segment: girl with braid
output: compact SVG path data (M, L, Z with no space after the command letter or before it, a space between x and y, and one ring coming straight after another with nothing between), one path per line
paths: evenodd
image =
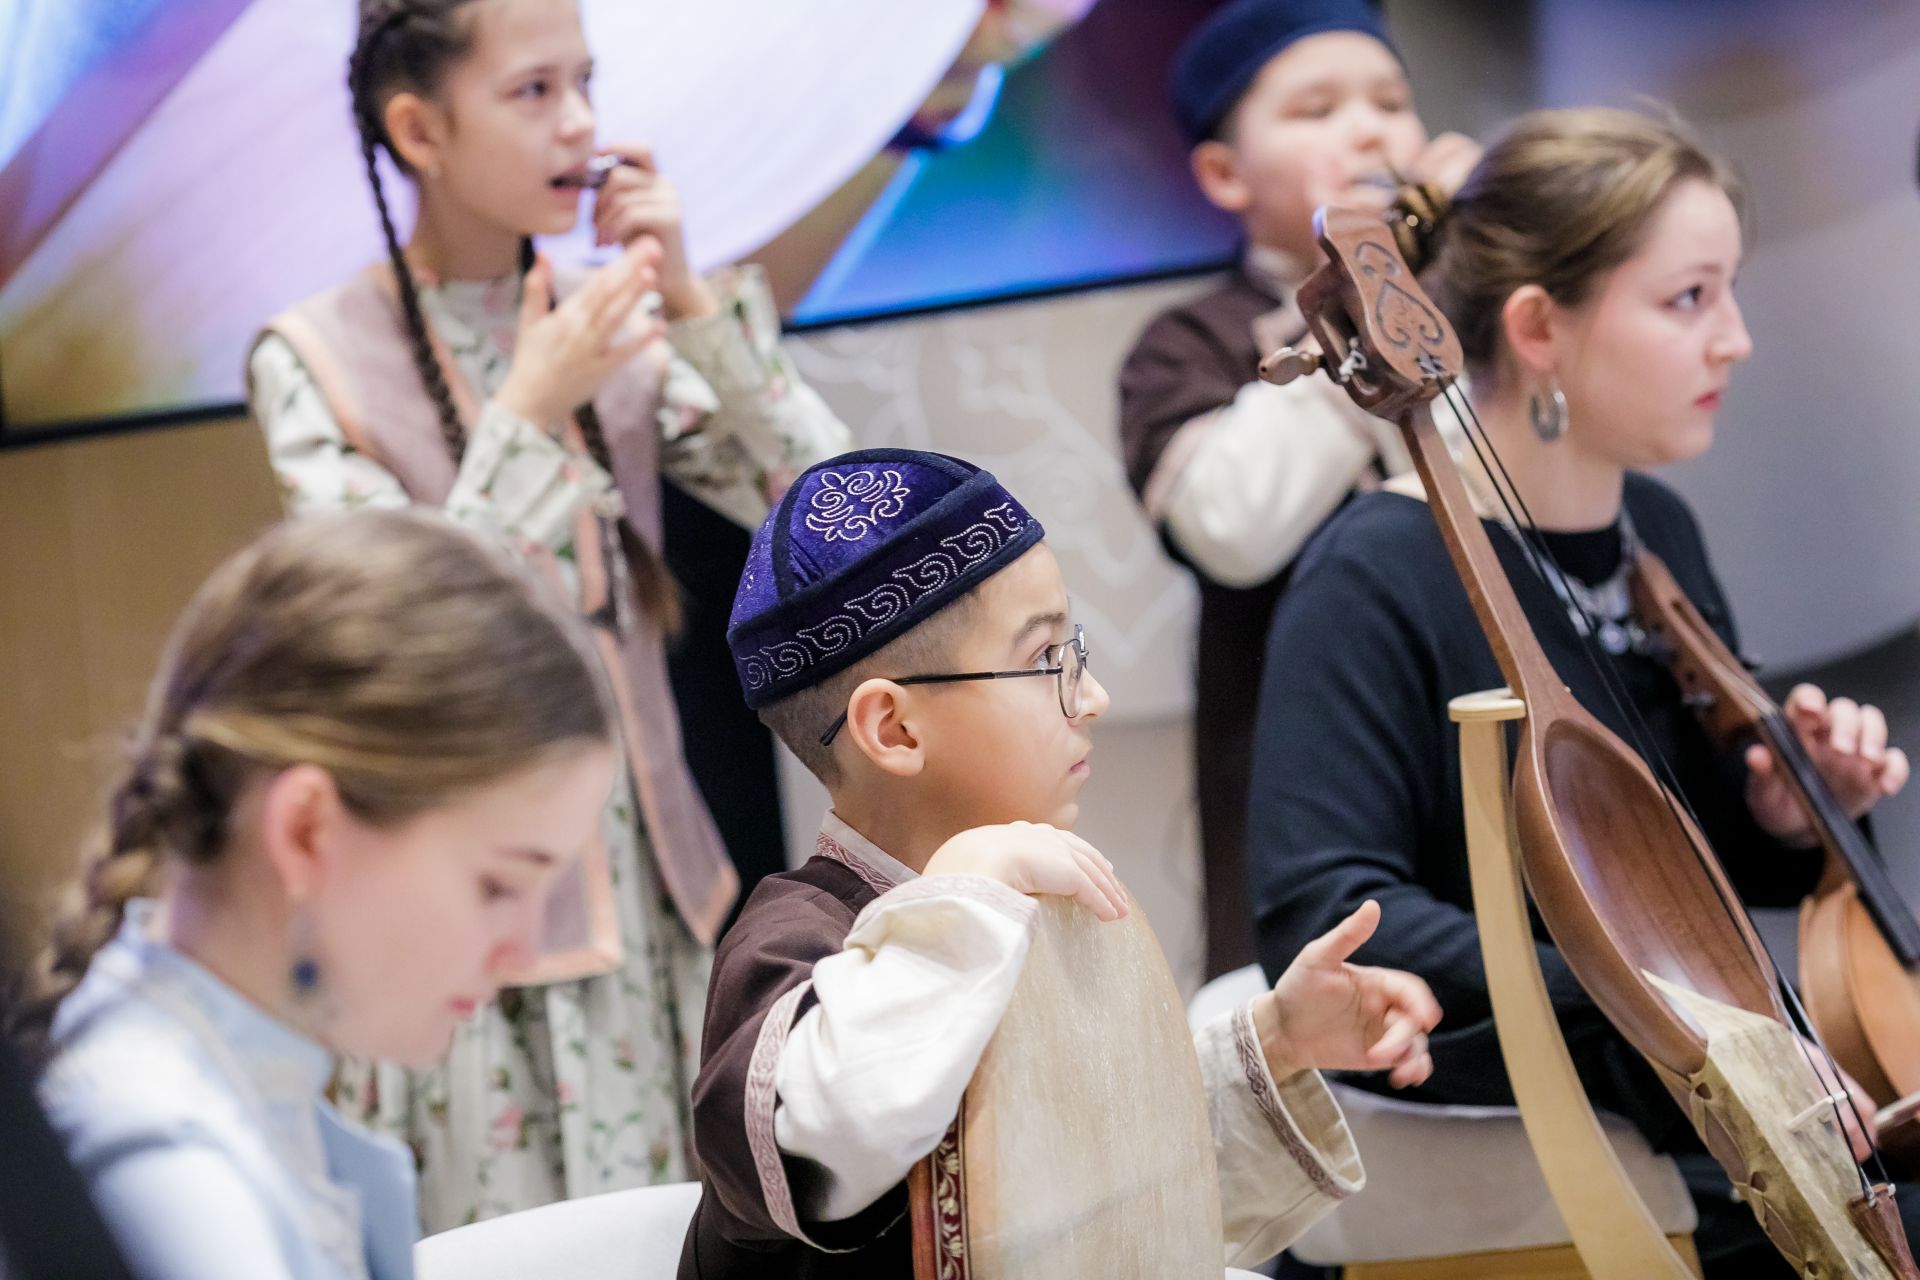
M517 548L588 616L615 691L625 759L601 832L605 856L583 861L579 915L601 922L597 945L544 952L502 1000L461 1030L446 1068L423 1074L357 1063L342 1074L341 1101L412 1145L421 1164L424 1222L435 1230L566 1197L687 1178L688 1094L712 945L738 882L683 759L662 647L676 616L675 588L658 549L662 476L737 523L753 528L794 473L851 445L849 435L781 353L775 307L752 268L699 279L689 271L674 193L642 147L597 147L589 88L592 66L575 0L364 0L347 81L388 259L271 321L249 356L249 396L289 508L295 513L424 502ZM532 252L530 237L569 231L594 183L598 240L625 248L617 261L572 280ZM419 213L404 245L389 211L381 151L416 188ZM665 330L643 295L657 291Z
M42 1070L40 1098L120 1245L142 1280L407 1280L417 1231L412 1160L402 1145L345 1121L323 1095L337 1053L426 1065L444 1055L457 1025L525 963L540 934L548 890L590 843L618 767L613 707L584 626L501 550L435 516L373 511L284 523L218 569L177 623L111 803L105 833L28 979L8 1029Z

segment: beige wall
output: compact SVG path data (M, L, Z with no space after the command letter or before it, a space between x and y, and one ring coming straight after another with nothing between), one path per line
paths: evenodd
M65 874L99 802L120 735L137 712L167 630L193 590L216 563L279 514L259 435L243 420L228 421L0 452L0 727L0 914L9 936L36 937L43 894Z

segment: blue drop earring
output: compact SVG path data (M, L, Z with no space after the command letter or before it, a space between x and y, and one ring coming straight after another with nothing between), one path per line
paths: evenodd
M322 976L319 963L312 953L310 925L305 909L297 909L293 919L293 958L289 971L289 977L295 996L304 1000L313 998L320 991Z
M312 957L297 957L291 967L290 977L296 994L302 997L310 997L320 986L320 973L318 964Z

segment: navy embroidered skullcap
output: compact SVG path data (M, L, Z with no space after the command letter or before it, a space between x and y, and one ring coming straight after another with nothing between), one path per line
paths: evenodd
M757 709L815 685L886 645L1007 566L1044 537L1042 525L987 471L943 454L876 448L848 453L811 467L797 479L755 535L734 603L727 637L748 706Z
M1181 47L1174 61L1171 89L1175 116L1190 146L1208 140L1271 59L1303 37L1335 31L1355 31L1372 36L1393 50L1383 17L1375 0L1234 0L1212 13Z

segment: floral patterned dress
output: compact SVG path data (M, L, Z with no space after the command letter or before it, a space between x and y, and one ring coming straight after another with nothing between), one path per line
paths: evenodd
M711 956L679 920L661 883L628 777L623 769L603 820L624 960L607 975L511 991L459 1029L445 1065L422 1073L387 1064L344 1063L336 1090L341 1108L410 1143L420 1164L422 1227L431 1232L565 1198L689 1178L689 1097ZM795 372L779 345L778 314L758 272L746 267L714 277L717 314L671 324L666 337L674 352L657 409L663 471L684 489L743 526L755 526L792 477L812 463L852 447L849 432ZM574 517L613 484L594 462L491 400L506 376L517 330L519 278L422 284L422 310L478 397L485 397L445 509L454 519L509 541L548 548L575 590ZM251 406L291 515L411 502L395 476L350 443L291 345L270 333L256 346L249 365Z

